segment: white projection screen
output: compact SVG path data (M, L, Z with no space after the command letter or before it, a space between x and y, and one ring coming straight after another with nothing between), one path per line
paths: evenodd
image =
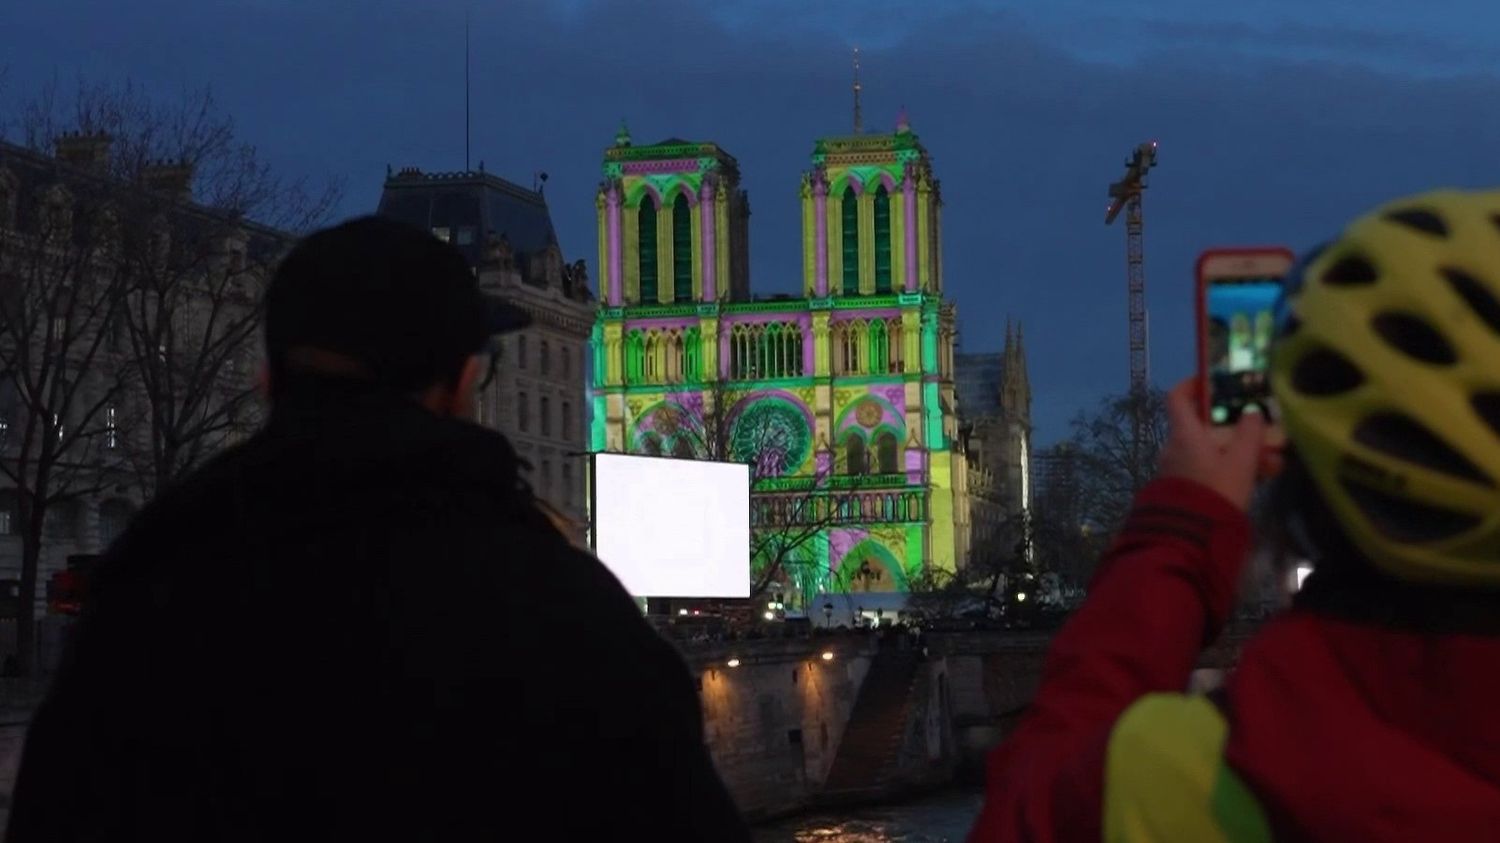
M590 478L592 540L596 554L634 597L748 598L750 594L750 472L747 464L600 453L592 455Z

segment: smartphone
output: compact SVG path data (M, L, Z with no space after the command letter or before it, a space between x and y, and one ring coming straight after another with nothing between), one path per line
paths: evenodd
M1293 266L1296 258L1290 250L1279 247L1216 248L1203 252L1197 263L1197 305L1199 348L1199 393L1203 418L1217 427L1233 426L1245 412L1266 413L1276 431L1279 415L1270 391L1268 354L1274 330L1273 312L1282 291L1283 278ZM1273 433L1272 442L1279 445L1279 433Z

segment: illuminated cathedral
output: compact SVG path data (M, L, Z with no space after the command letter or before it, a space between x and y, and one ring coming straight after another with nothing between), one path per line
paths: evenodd
M955 306L943 298L941 190L929 156L903 114L891 134L860 133L817 140L801 184L803 274L801 296L752 297L748 283L748 203L735 159L717 144L672 140L637 146L623 127L604 157L604 179L597 196L601 308L592 335L591 450L748 462L752 467L753 582L784 592L795 607L824 592L903 591L955 572L970 542L965 455L961 449L954 382Z

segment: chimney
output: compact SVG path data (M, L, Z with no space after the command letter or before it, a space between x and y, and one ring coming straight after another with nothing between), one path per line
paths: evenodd
M142 182L147 189L165 194L176 200L186 201L192 199L193 166L184 160L176 160L162 159L148 164L142 171Z
M98 171L106 170L109 162L109 154L112 137L106 133L101 131L96 133L65 132L55 140L55 154L57 159L65 163L82 168Z

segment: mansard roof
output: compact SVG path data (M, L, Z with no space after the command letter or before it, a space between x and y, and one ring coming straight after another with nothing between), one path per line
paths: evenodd
M377 214L409 223L427 230L446 228L456 233L451 241L465 256L471 266L479 266L483 259L486 237L490 234L507 239L520 266L558 242L544 195L483 171L425 173L416 168L405 168L386 179ZM455 235L463 228L471 230L466 243Z

